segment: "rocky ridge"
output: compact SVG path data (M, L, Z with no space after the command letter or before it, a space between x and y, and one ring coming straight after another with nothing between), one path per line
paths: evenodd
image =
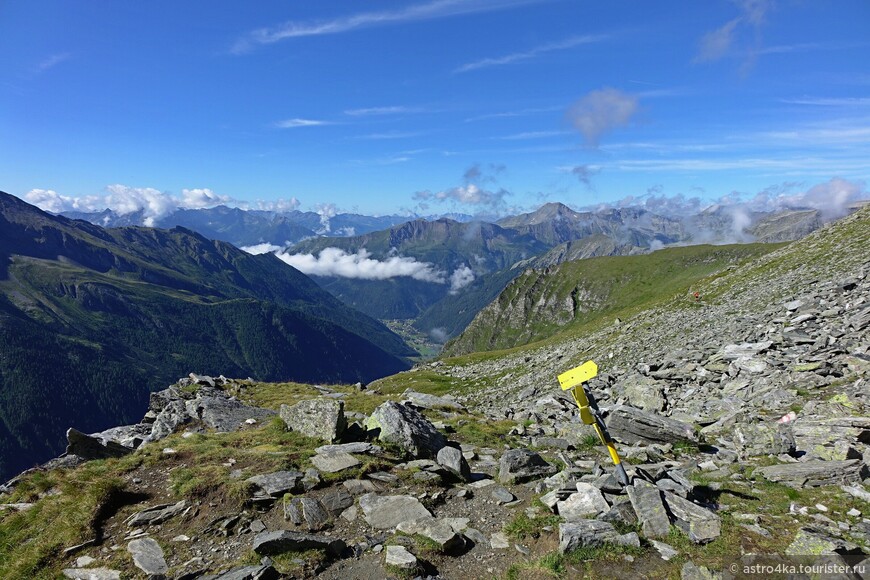
M153 396L148 412L139 425L88 436L72 431L66 462L121 452L132 467L122 471L127 500L102 522L96 539L74 546L56 561L67 577L238 578L301 577L344 578L489 576L545 570L542 556L556 553L562 575L715 577L725 564L716 550L729 549L735 557L750 553L823 554L851 563L864 561L870 549L867 484L870 298L867 211L755 262L752 270L722 276L699 287L700 301L688 296L586 336L512 354L469 361L439 361L393 378L401 384L429 375L470 387L454 398L407 391L380 403L386 382L346 389L315 387L279 413L249 404L245 392L257 388L252 382L192 376ZM588 358L598 360L601 373L588 387L624 458L632 485L622 488L613 477L607 455L578 420L571 396L559 390L555 375ZM205 456L190 453L184 445L205 444L212 436L220 445L220 486L185 495L177 481ZM38 470L9 482L1 525L59 497L55 488L24 494ZM278 439L290 452L259 439L257 461L238 443L279 428ZM469 427L500 429L485 445L472 443ZM355 397L379 402L370 412L348 411ZM242 495L235 504L220 490L225 487ZM270 452L279 459L265 470ZM321 440L300 439L302 431Z

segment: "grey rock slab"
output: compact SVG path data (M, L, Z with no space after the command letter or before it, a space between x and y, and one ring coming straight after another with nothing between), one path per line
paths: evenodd
M132 527L136 527L144 525L154 525L162 523L175 516L183 512L187 506L186 500L182 500L174 504L165 504L156 506L142 511L129 518L127 522L128 526Z
M184 401L180 400L169 400L158 413L152 425L151 433L147 436L149 441L155 441L166 437L171 434L181 425L191 421L192 419L187 412L187 408ZM154 394L152 394L152 403L154 400Z
M437 544L440 552L449 552L464 546L464 541L461 535L454 530L450 523L441 519L418 519L420 520L405 521L398 524L397 529L400 532L412 535L420 535L428 539Z
M501 486L495 485L490 490L490 495L497 503L502 504L510 503L516 499L514 495L510 491L505 488Z
M307 436L331 442L338 440L344 431L347 425L344 413L344 405L343 401L327 398L320 398L316 399L305 400L291 406L281 404L280 411L280 416L291 430Z
M830 535L821 530L811 527L804 527L799 530L791 544L785 550L785 555L807 555L822 556L833 555L850 550L855 549L855 545Z
M593 517L610 510L610 506L599 489L591 484L584 482L579 482L576 484L577 492L573 493L564 500L557 502L556 507L557 513L567 521L572 522L592 516Z
M279 531L263 532L254 537L252 548L258 555L273 555L291 551L300 551L310 549L324 549L331 554L338 555L345 549L346 545L343 540L327 536L303 533L286 530L277 530Z
M757 469L756 472L771 481L782 483L796 488L857 483L868 476L868 467L860 460L854 459L852 460L830 461L809 461L801 463L792 463L770 466Z
M497 532L492 535L490 541L490 545L492 549L506 549L510 547L510 542L508 537L505 533L501 532Z
M635 479L634 484L626 488L632 507L638 519L641 523L644 536L648 538L662 538L667 537L670 530L670 521L662 497L661 491L654 485L639 479Z
M215 577L213 580L277 580L283 576L271 565L253 565L234 568L226 572Z
M374 482L367 480L352 479L343 481L343 485L349 493L355 496L380 491L379 487Z
M333 473L357 466L361 464L359 460L347 453L339 452L340 453L321 454L313 456L310 460L314 466L322 472Z
M348 453L373 454L377 454L382 452L382 448L367 442L352 442L350 443L326 445L315 448L315 452L319 454L327 454L339 452Z
M221 390L202 388L195 399L186 403L186 408L188 415L199 419L207 426L220 432L229 432L239 430L250 418L258 422L277 414L274 411L246 405L236 399L230 397Z
M416 406L429 409L438 409L458 411L465 408L452 397L448 396L437 396L413 391L409 389L402 394L403 401L407 400Z
M284 508L285 519L289 519L296 525L306 524L309 531L319 531L329 524L331 519L329 514L318 500L304 497L300 498L296 497L285 503Z
M436 462L462 481L469 481L471 474L470 468L460 449L450 446L445 446L438 451L436 457Z
M689 560L683 566L681 570L680 580L719 580L723 577L721 572L715 572L704 566L698 566Z
M676 556L679 555L679 551L678 551L673 547L663 542L655 540L650 540L650 544L658 551L663 560L667 561Z
M68 428L66 435L68 443L66 453L70 455L75 455L87 460L103 459L123 456L131 453L133 449L122 445L113 441L104 441L98 437L91 436L83 433L73 428Z
M364 518L369 525L378 529L394 529L402 522L424 519L432 519L432 515L419 500L411 496L381 496L370 493L359 498L359 505L363 512Z
M418 457L434 458L437 454L446 444L445 438L424 416L414 409L406 405L388 401L378 407L366 421L365 426L370 431L378 430L378 440L395 445L411 456Z
M62 571L64 577L75 580L121 580L121 575L120 571L104 568L69 568Z
M695 543L702 544L712 541L721 535L721 522L719 516L711 511L677 495L665 492L664 497L666 506L673 517L677 526Z
M417 564L417 558L407 550L404 546L396 545L391 545L386 547L385 554L385 564L389 566L393 566L400 569L407 570L412 570L416 568Z
M134 540L129 543L126 550L131 554L134 565L144 572L147 575L153 577L162 577L168 570L163 551L155 539L146 537Z
M606 421L609 432L615 439L629 444L646 443L662 443L697 442L697 435L692 426L676 420L629 406L625 405L620 405L613 408Z
M762 342L752 343L730 344L723 347L719 352L718 357L725 360L736 360L742 358L746 358L753 357L766 351L773 345L773 341L764 341Z
M870 492L868 492L864 489L858 486L845 486L845 485L840 488L850 495L866 502L870 503Z
M519 483L533 479L553 475L558 471L556 467L548 463L536 452L524 449L512 449L504 452L499 462L498 480L502 483Z
M325 494L320 498L320 502L326 510L330 512L334 515L338 515L343 511L354 504L354 500L352 495L344 490L336 489Z
M263 493L274 498L281 497L286 493L300 490L300 483L304 475L302 472L294 471L280 471L267 474L256 475L245 480L251 483L258 487Z
M606 543L614 543L620 535L610 523L589 519L559 524L559 553L565 553L586 546L600 546Z

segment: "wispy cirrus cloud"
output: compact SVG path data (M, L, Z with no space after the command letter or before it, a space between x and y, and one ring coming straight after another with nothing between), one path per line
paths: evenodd
M537 114L562 110L564 106L551 106L549 107L528 108L512 111L505 111L494 113L489 113L464 119L464 122L474 122L492 119L505 118L511 118Z
M751 67L757 57L765 50L761 45L761 29L769 12L773 9L774 4L773 0L733 0L741 14L719 27L707 33L700 39L698 52L692 62L699 63L710 62L722 59L732 53L740 37L746 38L744 32L748 32L752 38L747 41L743 40L748 49L742 51L744 58L742 68L745 72Z
M460 66L453 71L456 73L463 73L478 69L511 64L522 61L532 59L546 53L564 50L585 44L597 43L608 39L609 35L595 35L575 36L559 42L543 44L525 51L512 53L504 56L486 58L468 63Z
M64 52L51 55L40 62L36 65L35 70L36 73L43 73L72 58L72 54L68 52Z
M248 52L258 46L271 44L292 38L336 34L372 27L435 19L461 15L502 10L539 2L542 0L436 0L421 4L413 5L398 9L373 12L364 12L327 20L311 21L289 21L273 27L267 27L254 30L239 38L230 51L237 54Z
M329 121L300 118L292 118L289 119L278 121L274 123L274 127L282 129L331 125L335 123Z
M531 131L518 133L500 137L495 137L495 139L506 140L512 141L513 140L527 140L547 138L566 135L571 133L566 131L556 130L546 130L544 131Z
M382 116L408 114L416 114L430 111L426 108L422 107L396 106L383 106L379 107L374 107L353 109L345 110L343 114L356 117L360 116Z

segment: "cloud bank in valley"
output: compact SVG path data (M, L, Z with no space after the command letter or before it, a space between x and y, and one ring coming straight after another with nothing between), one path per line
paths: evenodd
M437 268L431 263L417 261L414 257L393 256L380 260L371 257L371 253L363 248L354 253L349 253L339 248L330 247L324 249L316 256L312 254L298 254L280 253L276 254L281 260L308 275L330 277L339 277L370 280L382 280L398 277L409 277L416 280L442 284L446 282L447 276L445 272Z

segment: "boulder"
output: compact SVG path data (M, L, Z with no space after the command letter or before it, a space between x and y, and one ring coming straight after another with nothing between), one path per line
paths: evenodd
M629 403L634 406L647 411L656 412L662 411L667 403L663 393L662 383L650 377L646 377L639 374L635 374L623 381L624 387L624 394ZM618 389L619 384L615 385Z
M344 413L344 405L343 401L327 398L320 398L316 399L305 400L291 406L281 404L280 415L289 429L306 436L323 440L330 443L339 440L347 425Z
M230 396L221 389L204 387L199 391L194 399L186 402L186 410L189 416L198 419L208 427L220 432L229 432L238 430L250 420L259 422L275 415L274 411L267 409L249 406Z
M671 443L671 444L684 442L695 443L699 439L692 426L670 418L625 405L620 405L613 408L608 416L606 421L608 430L613 437L619 441L630 444Z
M469 481L471 476L470 468L460 449L459 448L446 445L437 452L436 459L437 463L462 481Z
M771 421L751 421L744 422L737 421L729 432L735 449L742 457L749 457L769 455L792 454L796 451L795 437L790 423L782 424Z
M857 483L868 477L868 467L861 460L853 459L852 460L830 461L809 461L801 463L789 463L759 468L755 472L769 480L797 488Z
M315 448L315 452L319 454L343 453L378 454L382 452L382 448L367 442L352 442L350 443L326 445Z
M536 452L524 449L512 449L504 452L499 462L499 469L498 480L502 483L519 483L533 479L553 475L558 471L556 467L548 463Z
M309 549L323 549L333 555L340 555L346 547L345 542L340 539L327 536L302 533L285 530L279 530L268 532L263 532L254 537L252 548L259 555L275 555L290 551L301 551Z
M131 453L133 449L119 444L113 441L105 441L99 438L85 434L73 428L68 428L66 435L68 443L66 453L70 455L74 455L88 460L103 459L115 457L120 457Z
M162 578L168 570L163 551L156 540L148 537L134 540L128 544L127 549L132 557L134 565L144 572L149 577L157 577Z
M669 512L673 516L675 523L689 538L692 542L700 544L708 543L721 535L721 522L719 516L707 509L697 505L690 501L674 494L665 492L664 499Z
M379 440L397 446L413 457L435 458L437 454L446 444L445 438L424 416L414 409L406 405L388 401L377 408L367 420L365 426L370 431L377 431Z
M417 499L411 496L381 496L371 493L360 496L359 505L363 512L364 518L369 525L378 529L394 529L403 522L425 519L430 520L434 517Z

